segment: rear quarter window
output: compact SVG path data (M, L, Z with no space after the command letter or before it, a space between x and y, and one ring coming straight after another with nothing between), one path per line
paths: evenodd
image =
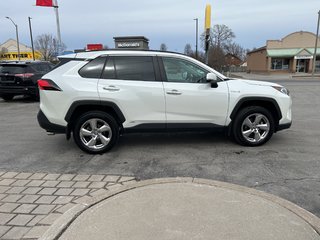
M92 60L84 66L79 70L79 75L84 78L100 78L102 73L102 72L106 59L105 57L99 57L97 58Z

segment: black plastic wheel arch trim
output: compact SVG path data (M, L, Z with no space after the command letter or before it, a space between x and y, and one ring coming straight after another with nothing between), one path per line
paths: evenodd
M115 103L106 101L92 100L83 100L79 101L73 102L69 109L65 117L65 121L69 123L70 119L71 119L72 115L77 108L83 106L102 106L111 107L115 112L121 123L125 122L126 119L125 118L122 112L118 106Z
M249 101L261 101L265 102L272 103L275 108L277 112L277 114L279 118L279 121L282 117L282 114L278 104L276 100L271 98L263 97L245 97L241 99L240 99L234 108L230 116L231 119L233 120L235 118L236 114L239 110L242 104Z

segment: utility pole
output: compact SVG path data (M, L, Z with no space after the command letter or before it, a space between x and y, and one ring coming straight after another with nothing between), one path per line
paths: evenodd
M196 59L198 59L198 18L193 19L196 21Z
M6 16L6 18L10 20L14 25L16 29L16 36L17 44L18 56L19 62L20 60L20 50L19 41L18 30L18 26L10 17Z
M318 43L319 37L319 32L320 16L320 10L318 13L317 31L315 45L314 55L313 58L313 62L312 77L314 76L316 64L317 50Z
M55 12L56 16L57 31L58 45L58 54L61 54L62 42L61 38L60 23L59 18L58 5L58 1L56 0L54 0L54 4L55 3L53 7L54 7Z
M29 23L30 35L31 41L32 51L33 61L35 61L35 53L34 48L33 37L32 33L31 20L33 18L29 17L28 18Z

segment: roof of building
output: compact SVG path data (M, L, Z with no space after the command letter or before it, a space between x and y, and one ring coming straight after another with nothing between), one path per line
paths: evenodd
M260 51L265 50L266 50L266 46L264 46L259 48L258 48L251 51L246 54L248 54Z
M140 40L149 41L149 39L143 36L124 36L122 37L114 37L114 40Z
M11 50L17 51L17 41L13 39L8 39L8 40L1 44L0 45L0 51L4 49L3 48L7 51L13 51ZM19 41L19 45L20 49L21 52L26 51L32 51L32 49L28 46L24 44Z

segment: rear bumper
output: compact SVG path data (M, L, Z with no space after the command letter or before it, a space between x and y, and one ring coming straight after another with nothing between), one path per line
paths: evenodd
M40 126L48 132L57 133L62 133L60 134L66 133L66 127L59 125L51 123L41 110L40 110L37 116L38 122Z
M37 86L6 86L0 85L0 94L11 94L18 95L22 94L31 95L38 95L38 90Z

